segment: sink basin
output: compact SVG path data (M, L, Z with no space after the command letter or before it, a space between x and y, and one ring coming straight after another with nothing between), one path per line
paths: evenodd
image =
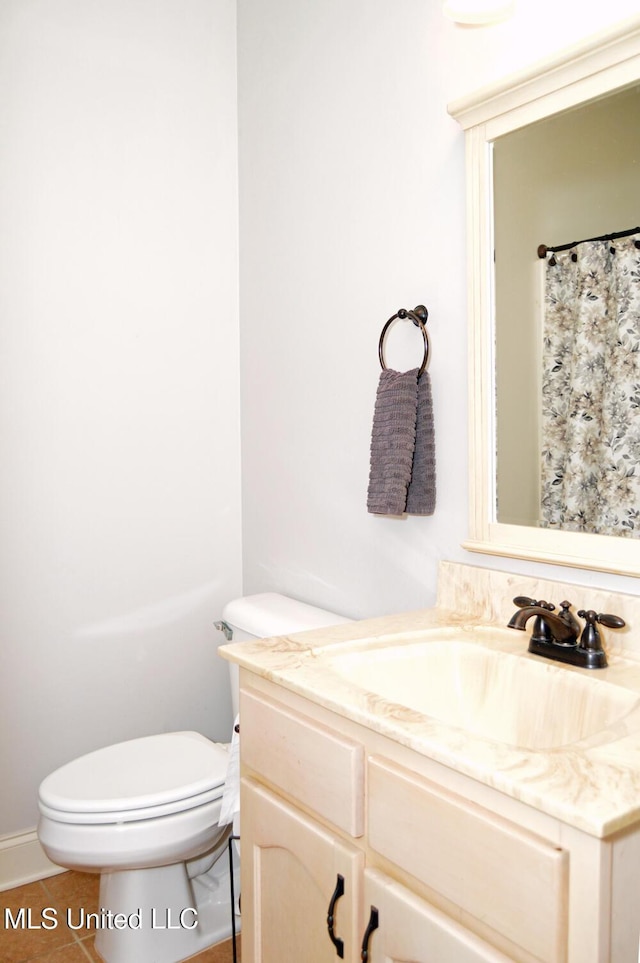
M329 657L327 666L341 678L388 701L415 711L447 725L456 727L473 735L511 746L529 749L554 749L584 740L614 725L640 704L637 693L589 674L474 642L452 639L445 641L420 641L359 650Z

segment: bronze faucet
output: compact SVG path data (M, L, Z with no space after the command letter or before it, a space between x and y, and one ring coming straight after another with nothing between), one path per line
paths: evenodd
M597 613L593 610L579 610L578 615L586 621L579 641L581 626L570 610L571 603L565 600L560 605L561 612L554 614L555 606L543 600L538 601L526 597L518 596L512 600L519 607L508 623L509 628L524 630L529 619L535 618L528 651L554 660L586 668L604 668L608 663L597 624L615 628L622 628L626 622L617 616L604 613Z

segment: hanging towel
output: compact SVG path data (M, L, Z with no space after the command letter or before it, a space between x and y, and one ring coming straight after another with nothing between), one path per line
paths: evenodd
M432 400L430 380L427 371L418 379L418 368L403 373L384 368L380 376L375 403L371 442L371 456L367 508L370 513L400 515L406 512L413 514L432 514L435 508L435 457Z
M430 374L426 371L418 378L416 436L411 479L407 494L406 513L416 515L432 515L435 510L436 487L435 466L435 449L433 407Z

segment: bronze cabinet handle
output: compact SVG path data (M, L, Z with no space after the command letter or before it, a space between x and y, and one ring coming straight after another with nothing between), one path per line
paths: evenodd
M369 943L371 935L375 929L377 929L379 925L379 918L378 909L371 905L369 921L363 938L361 953L361 957L362 963L367 963L369 956Z
M334 929L334 913L336 904L339 898L343 896L345 891L344 882L344 877L338 873L335 888L329 904L327 916L327 925L329 936L336 949L337 956L342 959L344 956L344 945L343 940L335 936Z

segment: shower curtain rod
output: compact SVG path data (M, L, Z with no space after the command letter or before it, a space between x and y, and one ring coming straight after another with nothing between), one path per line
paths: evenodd
M548 253L556 253L562 251L568 250L580 244L595 241L609 241L629 236L640 232L640 227L636 227L627 230L572 242L558 246L550 247L543 244L539 245L537 251L539 259L544 259ZM635 246L640 247L640 241L638 241Z

